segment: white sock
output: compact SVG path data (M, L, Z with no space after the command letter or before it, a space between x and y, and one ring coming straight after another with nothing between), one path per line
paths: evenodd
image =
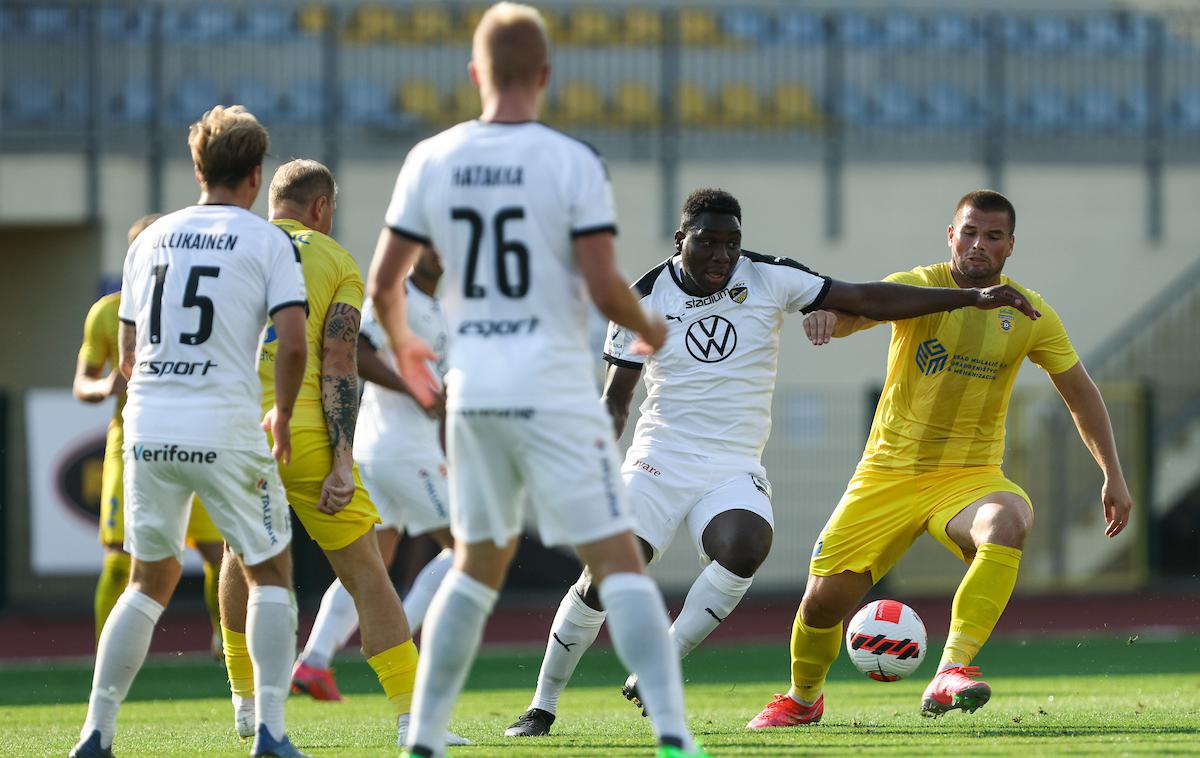
M417 632L421 626L435 592L452 565L453 559L453 552L451 548L445 548L424 566L418 574L403 601L404 610L413 634Z
M127 588L119 598L105 623L99 641L92 688L87 715L80 736L84 741L96 730L100 730L102 747L110 747L115 736L117 712L146 657L155 626L163 611L163 606L143 593Z
M682 609L670 628L670 633L681 658L685 657L711 633L736 607L751 585L752 578L739 577L713 560L700 574L689 590Z
M319 669L329 668L332 657L345 645L358 626L358 614L352 597L339 579L335 579L324 595L311 632L300 658L302 662Z
M657 587L648 576L631 573L615 573L605 578L598 588L601 601L608 613L609 632L619 658L629 671L637 675L639 693L659 739L674 738L681 741L684 752L694 752L694 743L685 721L680 660L669 638L665 605Z
M297 629L297 610L293 593L283 586L260 585L250 588L247 609L246 634L248 651L253 664L256 702L256 733L260 725L265 725L272 738L282 739L285 734L284 706L290 686L290 672L295 653Z
M496 591L456 569L451 569L435 594L429 608L427 626L417 671L412 711L407 740L409 747L420 745L440 755L444 752L448 721L479 647L485 622L499 596Z
M558 699L583 655L595 640L605 620L606 612L592 609L586 605L573 586L561 602L552 624L551 632L537 681L537 687L530 707L556 713Z

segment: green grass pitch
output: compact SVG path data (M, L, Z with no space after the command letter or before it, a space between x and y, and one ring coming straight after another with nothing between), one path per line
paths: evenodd
M919 697L935 663L929 659L912 679L884 685L863 678L841 657L830 675L825 720L815 727L749 732L743 726L773 694L787 687L788 645L706 646L684 661L691 728L715 756L898 755L990 756L995 755L1200 755L1200 636L1177 635L1159 639L1102 638L991 642L977 661L995 690L992 702L972 716L955 711L934 722L918 714ZM454 756L647 756L653 749L648 722L618 694L624 675L610 649L589 652L561 702L552 738L514 740L503 738L503 730L529 703L541 651L488 651L477 663L451 726L476 742L476 747L454 749ZM120 758L182 756L245 756L249 746L234 737L223 669L205 659L152 660L142 672L121 715L114 751ZM66 756L84 717L91 672L87 664L0 667L0 756ZM391 717L370 671L358 657L339 659L339 682L348 699L342 703L317 703L297 696L288 702L289 731L297 745L317 756L398 756Z

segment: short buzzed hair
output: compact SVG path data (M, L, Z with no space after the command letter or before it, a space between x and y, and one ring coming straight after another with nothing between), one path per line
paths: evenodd
M195 168L205 183L210 186L235 187L261 165L269 147L269 137L267 131L250 112L240 105L227 106L217 105L190 126L188 143Z
M276 208L282 202L290 202L305 208L319 197L327 197L332 203L336 198L337 187L331 171L322 163L309 159L295 159L280 166L276 171L272 179L269 190L269 205Z
M474 33L472 49L472 58L481 74L497 89L504 89L515 84L526 84L534 82L549 63L549 38L544 19L538 10L532 6L510 2L500 2L490 7L483 15Z
M963 208L968 206L984 212L1007 212L1010 222L1009 234L1015 233L1016 212L1012 203L1001 193L988 189L980 189L968 193L961 198L955 208L953 220L956 224Z
M162 217L162 213L151 213L143 216L136 220L129 229L127 235L127 241L130 246L134 241L143 231L157 220Z
M693 191L684 201L680 225L680 229L685 231L691 228L695 228L696 219L703 214L710 213L732 215L741 222L741 210L739 201L730 193L716 188L703 188Z

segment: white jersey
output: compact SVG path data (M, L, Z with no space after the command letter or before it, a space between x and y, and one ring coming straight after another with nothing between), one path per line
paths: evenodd
M263 449L266 440L260 425L261 386L257 371L260 338L270 315L287 306L304 305L306 296L299 256L286 232L246 210L230 205L197 205L164 216L147 228L130 247L124 266L119 319L136 325L136 357L124 411L125 439L199 443L227 449Z
M411 396L367 382L363 394L355 433L354 459L363 461L408 459L415 454L427 455L432 450L440 455L439 422L429 416ZM445 375L446 324L438 300L425 294L406 279L407 322L412 332L428 343L439 357L438 363L430 367L440 379ZM394 356L378 318L372 302L368 299L364 303L360 333L378 352L381 359L393 372L397 370Z
M537 122L509 124L473 121L460 124L414 146L401 169L385 222L394 232L437 248L445 267L441 299L449 326L447 390L450 409L570 409L597 400L593 356L588 347L586 286L574 260L572 239L592 233L616 230L613 193L601 160L590 147Z
M831 282L792 260L743 251L725 288L704 298L683 291L678 255L653 268L634 285L645 307L665 315L669 332L664 346L649 358L629 352L634 338L628 330L611 324L604 358L614 365L645 369L646 396L630 449L654 448L718 456L724 461L757 466L770 433L772 399L777 371L780 331L786 312L809 312L819 307Z

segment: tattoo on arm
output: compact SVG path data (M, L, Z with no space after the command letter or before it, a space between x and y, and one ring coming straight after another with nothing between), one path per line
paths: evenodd
M332 447L336 458L340 452L348 456L352 450L358 409L357 363L356 359L358 335L361 315L358 309L343 303L333 304L326 319L322 357L322 404Z

